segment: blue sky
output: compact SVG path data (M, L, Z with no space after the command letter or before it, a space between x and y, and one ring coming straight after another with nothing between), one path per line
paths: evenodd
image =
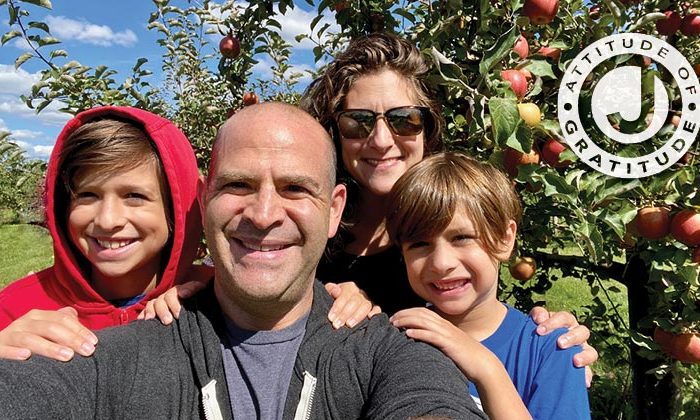
M29 5L23 6L30 10L32 20L48 22L53 36L63 41L57 47L68 51L70 58L92 67L103 64L118 71L117 80L121 81L139 57L146 57L150 62L145 66L155 74L149 78L150 82L157 85L162 51L156 43L157 33L146 28L149 15L156 9L151 1L141 0L103 1L87 0L52 0L53 10L47 10ZM49 107L37 115L19 100L20 95L28 92L34 82L38 80L38 72L45 68L38 60L31 60L15 71L13 61L27 49L19 39L15 39L0 48L0 130L11 131L13 140L22 146L30 157L47 159L58 133L70 116L55 110L59 107ZM300 33L308 33L310 22L317 14L303 1L296 1L297 7L278 19L282 25L282 36L295 48L290 62L299 70L315 67L310 44L298 44L293 37ZM269 73L269 63L264 60L256 67L254 77L265 78ZM8 29L7 12L4 5L0 9L0 29L4 34ZM184 1L172 0L173 4L184 4Z

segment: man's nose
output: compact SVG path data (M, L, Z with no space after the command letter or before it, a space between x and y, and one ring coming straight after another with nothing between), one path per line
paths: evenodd
M272 188L265 188L250 197L251 200L245 208L244 215L255 227L262 230L267 229L281 223L285 216L285 212L283 202L283 198L279 195L277 191Z

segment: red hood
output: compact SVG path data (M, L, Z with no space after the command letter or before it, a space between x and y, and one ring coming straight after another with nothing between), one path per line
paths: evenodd
M197 198L197 186L199 174L195 156L188 139L174 124L163 118L146 111L129 107L107 106L89 110L79 114L66 125L60 134L54 147L47 171L46 183L48 200L46 211L48 225L54 244L54 264L56 287L78 307L87 309L105 306L105 300L93 290L78 263L62 225L65 214L56 214L55 203L55 191L57 182L61 182L58 165L59 156L65 141L77 128L90 121L100 117L113 116L137 122L149 136L157 148L169 185L172 206L174 227L171 240L172 244L168 262L157 286L145 297L144 301L161 294L179 281L178 276L186 275L195 257L201 233L201 221ZM65 208L58 211L65 212Z

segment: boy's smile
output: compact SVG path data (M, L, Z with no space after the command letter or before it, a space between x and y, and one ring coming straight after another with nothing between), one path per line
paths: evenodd
M508 256L510 249L502 255L490 255L483 247L473 223L464 210L459 209L445 230L435 237L416 242L403 244L402 249L411 286L418 295L435 306L438 311L447 315L465 315L483 304L498 303L496 294L498 281L498 261Z
M108 299L124 298L140 294L153 286L160 270L161 252L169 237L168 223L155 163L147 163L130 170L115 174L107 178L97 177L88 169L76 174L68 219L68 229L71 241L91 264L93 286Z

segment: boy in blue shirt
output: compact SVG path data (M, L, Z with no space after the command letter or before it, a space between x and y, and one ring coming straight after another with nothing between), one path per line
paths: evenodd
M393 187L388 200L387 227L392 240L401 247L411 286L417 294L432 304L432 308L413 308L398 312L392 318L393 325L405 329L409 337L432 344L448 355L477 386L472 385L471 394L492 418L510 418L523 415L520 404L513 403L512 388L502 384L503 370L494 361L499 359L531 416L537 419L589 419L590 413L583 369L574 367L571 361L578 348L557 349L556 339L566 330L561 330L546 336L537 336L535 323L524 314L497 300L499 264L509 258L514 246L517 228L522 212L518 198L508 178L493 166L456 153L441 153L425 159L407 171Z

